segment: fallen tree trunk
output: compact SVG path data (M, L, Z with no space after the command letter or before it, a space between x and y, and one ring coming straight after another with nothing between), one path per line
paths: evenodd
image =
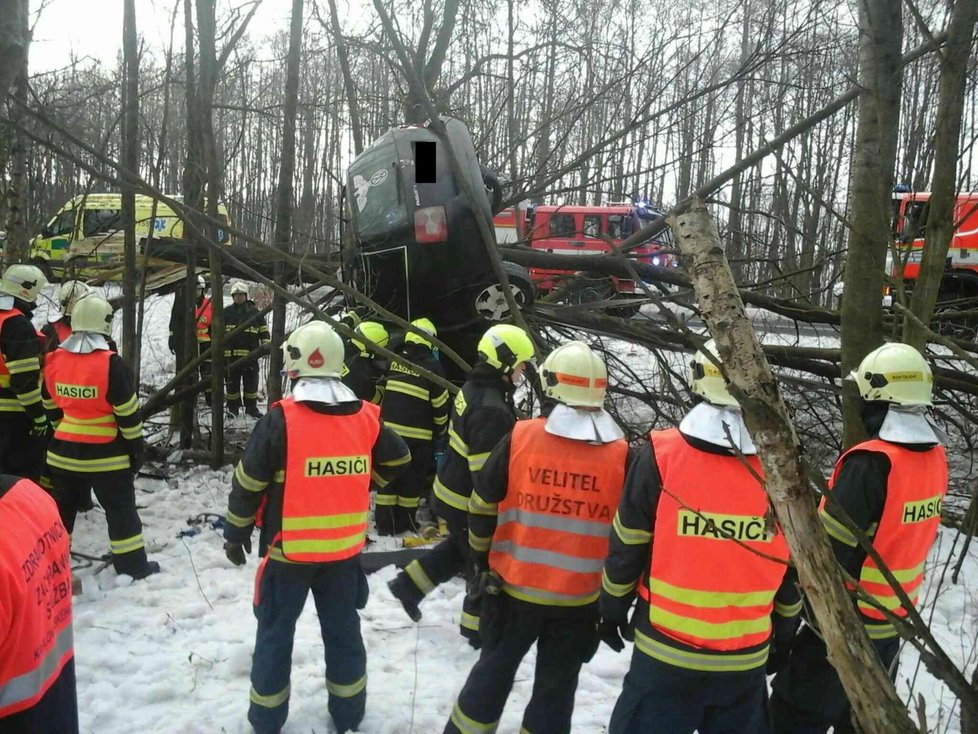
M789 546L803 588L817 620L832 662L846 691L856 720L865 734L911 734L917 731L878 659L843 584L843 578L816 513L816 505L802 459L799 441L768 363L739 296L715 225L702 201L694 201L687 211L670 222L683 254L689 257L689 273L701 312L716 342L731 391L740 403L766 477L765 488Z

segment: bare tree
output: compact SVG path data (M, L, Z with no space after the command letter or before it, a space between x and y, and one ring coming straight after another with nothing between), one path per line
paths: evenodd
M923 324L929 323L937 300L945 266L945 260L955 228L955 208L958 180L959 149L969 61L978 13L978 3L971 0L955 0L947 33L948 39L940 59L940 76L936 118L936 129L931 146L934 152L934 171L925 236L925 242L920 269L910 303L911 310ZM904 340L922 351L926 345L927 335L912 319L904 323Z
M136 21L134 0L125 0L123 12L123 53L124 57L123 86L122 164L130 173L139 171L139 63L137 47ZM139 374L138 351L136 340L136 295L137 283L136 260L136 220L135 191L131 183L131 175L122 175L126 184L122 189L120 216L124 227L123 329L122 334L122 349L124 358L134 374ZM148 222L147 226L151 231L153 222Z
M902 22L902 4L883 0L859 0L860 59L859 85L865 90L859 99L859 114L851 172L848 221L851 227L848 242L848 254L845 265L845 288L841 304L843 353L842 368L844 373L857 367L862 358L883 342L882 291L885 257L890 238L889 229L890 198L893 182L900 111ZM864 430L859 415L858 395L853 384L847 380L843 390L843 412L846 447L862 439Z

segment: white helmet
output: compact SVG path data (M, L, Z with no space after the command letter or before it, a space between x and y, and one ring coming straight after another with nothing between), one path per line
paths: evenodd
M113 309L110 303L100 294L92 292L77 300L72 311L72 332L93 332L107 336L111 335L113 315Z
M199 274L197 276L197 287L200 289L207 289L207 283L203 275Z
M722 406L738 407L739 404L727 388L727 382L718 366L706 356L707 352L712 355L719 364L719 356L715 341L711 338L695 353L690 364L689 385L692 392L702 397L709 403Z
M911 346L900 343L887 343L877 348L864 357L858 368L849 374L847 378L855 380L861 397L869 401L884 401L906 406L919 405L928 406L932 404L933 376L931 368L921 353Z
M607 389L607 369L600 357L586 344L580 341L570 341L560 346L550 353L541 366L540 371L541 384L544 394L566 405L576 407L603 407Z
M249 287L244 283L239 281L234 283L231 288L230 292L232 296L239 293L243 293L246 297L250 297Z
M92 292L92 290L88 285L81 281L75 280L64 281L59 290L59 301L63 315L70 316L75 303L84 296Z
M7 268L0 279L0 292L5 293L32 304L36 302L37 297L48 281L43 272L36 266L24 264L14 264Z
M291 378L306 377L340 377L344 362L344 348L342 340L332 327L322 321L312 321L295 329L282 346L286 372Z

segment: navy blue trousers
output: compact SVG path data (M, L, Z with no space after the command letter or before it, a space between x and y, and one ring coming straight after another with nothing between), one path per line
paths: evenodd
M777 674L772 683L771 711L773 727L776 734L825 734L831 726L837 734L855 733L851 720L850 705L838 675L827 659L826 646L810 627L805 626L797 636L785 669ZM899 637L872 641L882 664L895 680L895 662L899 649Z
M317 564L292 564L268 560L263 564L256 582L255 614L258 621L251 676L250 704L248 718L258 734L278 733L287 719L290 693L290 676L294 635L297 620L311 590L319 619L325 650L328 709L339 733L355 729L363 718L366 700L366 654L360 631L360 620L357 610L365 605L368 593L366 578L361 569L359 555L345 561Z
M764 667L742 672L708 672L691 670L670 665L651 658L636 648L608 729L609 734L714 734L766 734L770 731L767 713L767 691Z

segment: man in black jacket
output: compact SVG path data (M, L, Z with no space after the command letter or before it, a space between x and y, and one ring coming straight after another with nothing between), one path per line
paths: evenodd
M377 407L359 400L339 379L343 358L343 342L327 323L315 321L296 329L284 345L286 371L296 381L291 395L278 403L258 422L234 474L224 530L226 555L236 565L243 565L251 546L251 535L259 515L261 522L259 554L263 556L255 586L255 610L258 626L251 677L249 720L259 734L278 733L287 719L291 691L289 683L295 624L311 591L319 616L325 649L328 708L339 733L357 728L364 714L366 702L366 658L357 611L367 603L367 583L359 562L366 537L370 484L390 481L411 458L406 445L394 431L382 425Z
M502 324L491 327L478 344L479 359L452 405L448 432L449 445L445 460L437 472L434 488L435 510L446 522L450 535L422 558L411 562L388 586L414 621L421 619L420 601L438 585L463 572L468 578L474 570L468 543L468 515L469 499L476 479L496 444L511 430L516 421L516 412L512 402L513 384L520 379L525 365L534 357L534 346L526 332L515 326ZM467 598L463 605L460 633L475 647L480 646L478 607Z
M376 496L375 523L379 535L393 535L416 529L415 515L420 499L424 495L433 459L433 446L444 434L448 418L448 390L421 374L406 362L393 361L388 368L381 411L385 424L394 430L405 440L411 451L412 461L394 482L380 488ZM434 324L425 317L411 323L424 333L408 332L398 351L406 359L441 377L446 375L427 336L437 334Z
M0 472L32 478L35 482L40 480L44 464L44 451L51 429L41 401L40 381L42 365L42 338L30 320L38 296L47 281L43 273L36 266L18 264L8 267L0 280Z
M247 356L253 351L269 343L270 337L267 324L250 297L249 288L245 283L237 282L231 287L232 304L224 309L225 332L229 334L240 325L247 324L246 328L233 337L227 337L224 346L225 363L229 365ZM256 357L241 365L228 369L225 380L227 410L230 415L237 416L243 403L247 415L258 419L262 415L257 406L259 378L259 363Z

